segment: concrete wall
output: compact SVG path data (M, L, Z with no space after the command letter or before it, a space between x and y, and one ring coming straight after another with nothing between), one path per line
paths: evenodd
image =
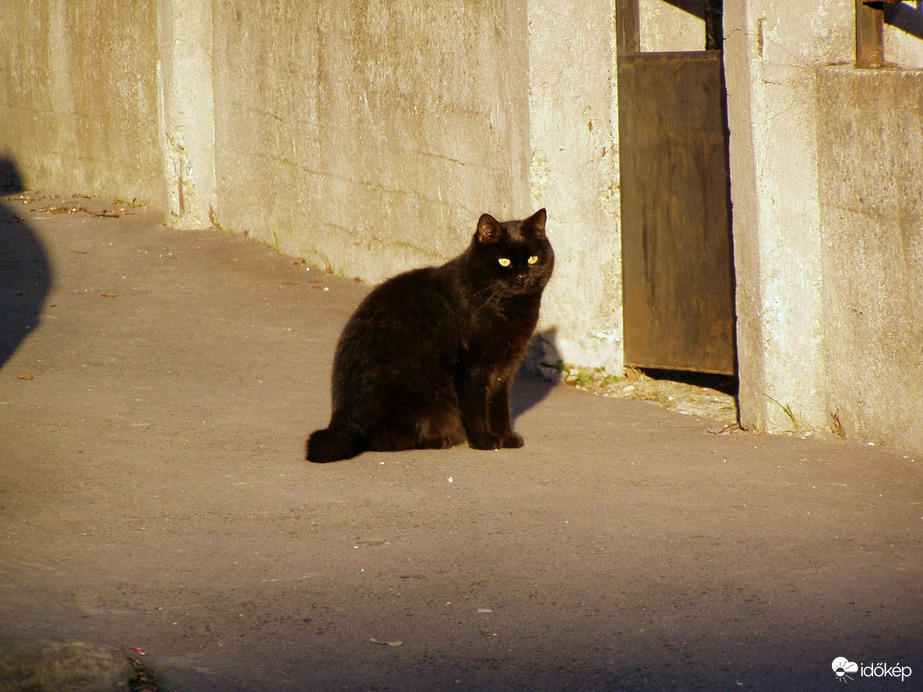
M487 211L500 218L520 217L531 212L527 178L528 146L528 65L525 5L513 2L482 3L471 0L394 2L358 0L316 0L312 2L214 4L215 98L218 205L217 218L224 228L247 231L281 250L373 282L410 267L442 261L467 246L480 213Z
M818 150L822 248L825 387L827 415L836 416L846 435L923 449L923 178L921 174L923 148L923 71L879 70L856 70L849 67L820 67L817 74L818 115L824 126L818 129Z
M162 207L164 194L161 153L158 141L158 104L156 70L158 55L156 3L152 2L122 2L115 0L5 2L0 17L0 159L14 161L26 186L127 199Z
M834 429L850 435L923 449L923 253L923 183L920 179L923 73L913 70L860 71L848 66L854 59L853 9L835 0L822 0L805 7L765 0L725 0L725 62L727 79L737 298L741 422L746 427L770 431Z

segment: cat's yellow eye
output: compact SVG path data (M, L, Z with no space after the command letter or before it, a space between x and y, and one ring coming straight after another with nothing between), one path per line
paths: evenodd
M502 257L497 260L499 264L503 267L509 267L511 263L510 259Z
M529 257L527 261L529 265L535 264L539 261L539 257L536 255L534 255Z

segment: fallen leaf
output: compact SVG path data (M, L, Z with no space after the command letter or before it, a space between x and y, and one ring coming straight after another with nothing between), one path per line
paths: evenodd
M32 380L34 379L33 375L20 375L19 374L18 379L23 380Z
M401 640L391 641L387 641L379 640L375 638L371 638L370 641L371 643L381 645L393 647L401 646L404 642Z
M118 296L118 294L116 293L101 293L100 295L103 297L109 298L113 298Z

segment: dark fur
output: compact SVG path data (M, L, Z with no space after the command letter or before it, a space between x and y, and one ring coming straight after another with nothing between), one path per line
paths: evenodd
M350 458L368 450L388 451L429 448L447 448L466 441L477 450L523 446L523 440L511 428L510 387L537 322L542 292L552 272L554 254L545 234L545 209L524 220L500 223L484 213L467 251L444 265L408 271L385 282L368 295L347 323L336 348L332 391L333 413L329 427L312 433L307 446L308 461L327 462ZM504 268L497 259L510 259L510 265ZM538 261L530 266L528 257L537 255Z

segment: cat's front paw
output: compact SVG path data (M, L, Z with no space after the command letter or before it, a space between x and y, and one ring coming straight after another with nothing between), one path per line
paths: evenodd
M517 433L511 432L501 436L490 433L485 433L481 435L473 437L469 437L469 446L475 449L492 450L503 448L521 448L524 444L523 438Z
M499 449L503 446L503 440L498 436L488 432L477 435L469 435L468 440L469 446L474 449L487 450L494 450Z
M507 448L519 448L524 445L524 441L522 437L518 434L513 431L503 438L502 443L502 447Z

